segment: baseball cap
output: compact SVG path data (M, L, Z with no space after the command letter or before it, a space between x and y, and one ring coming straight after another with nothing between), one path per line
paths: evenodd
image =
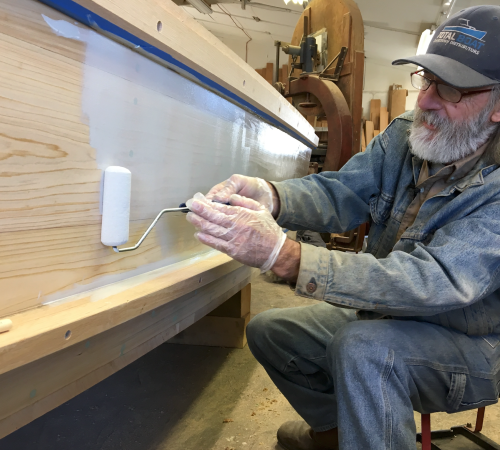
M483 5L463 9L448 19L436 29L426 54L414 56L393 61L392 65L401 65L411 63L418 65L450 85L457 88L477 88L500 84L500 7L493 5Z

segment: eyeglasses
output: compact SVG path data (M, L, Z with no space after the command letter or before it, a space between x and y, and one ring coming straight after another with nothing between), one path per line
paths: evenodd
M472 95L479 93L491 91L493 88L482 90L466 91L468 90L460 90L436 80L430 79L422 75L421 71L411 73L411 83L413 87L419 90L426 91L430 87L433 82L435 83L437 92L440 98L451 103L459 103L463 96Z

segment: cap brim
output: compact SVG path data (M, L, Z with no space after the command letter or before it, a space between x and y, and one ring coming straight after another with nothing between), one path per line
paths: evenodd
M465 65L453 59L444 56L433 54L424 54L402 59L398 59L392 62L393 65L414 64L423 68L448 84L454 87L462 89L471 88L478 88L500 84L500 82L489 78L479 73Z

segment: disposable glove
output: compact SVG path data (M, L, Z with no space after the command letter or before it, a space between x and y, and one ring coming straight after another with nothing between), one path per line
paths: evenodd
M265 206L268 211L272 213L273 211L273 194L267 183L262 178L249 177L242 175L235 174L225 181L218 184L211 189L205 197L209 200L214 200L223 203L228 203L231 195L235 194L252 199Z
M234 259L249 266L260 268L263 273L273 267L286 240L286 235L267 209L257 201L234 194L228 198L230 206L208 201L203 195L198 193L194 196L194 200L191 206L191 211L187 215L187 220L195 226L198 231L195 235L200 242L222 252L227 254Z

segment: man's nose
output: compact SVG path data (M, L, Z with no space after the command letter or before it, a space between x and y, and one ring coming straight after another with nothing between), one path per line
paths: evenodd
M443 100L439 96L437 92L437 85L433 82L426 91L420 91L417 102L420 109L425 110L440 110L443 106Z

